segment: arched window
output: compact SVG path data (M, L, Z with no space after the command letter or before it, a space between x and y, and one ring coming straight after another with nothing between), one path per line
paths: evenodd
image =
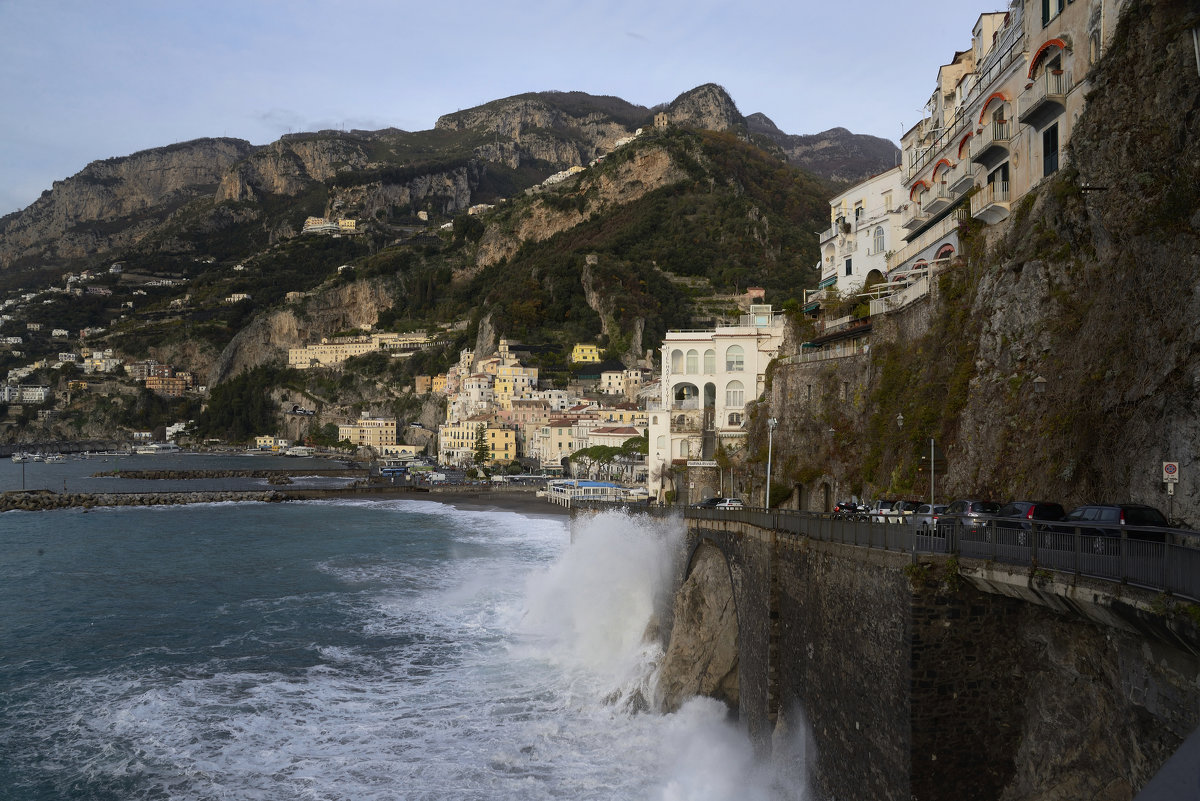
M678 453L679 458L689 458L690 452L689 441L685 439L679 442Z
M685 372L688 374L697 374L699 370L699 355L697 351L693 349L687 350L686 359L686 365Z
M950 258L954 255L955 249L953 245L946 243L938 249L936 257L938 260Z
M657 415L653 415L655 416L652 416L652 425L657 426L658 424L658 419Z
M703 371L705 375L710 375L716 372L716 358L714 349L707 349L704 351L703 362Z
M663 451L666 447L666 435L659 435L656 440L656 448L659 452Z
M677 374L683 371L683 352L677 349L671 352L671 372Z
M726 407L737 408L744 407L745 403L744 396L744 388L742 382L734 380L729 382L726 386L726 396L725 403Z
M728 372L740 372L744 370L744 349L739 345L732 345L727 348L725 358L725 370Z
M731 412L728 416L728 426L740 426L742 423L743 414L736 412Z
M876 254L884 252L885 247L885 234L883 226L878 226L874 231L874 237L873 250Z

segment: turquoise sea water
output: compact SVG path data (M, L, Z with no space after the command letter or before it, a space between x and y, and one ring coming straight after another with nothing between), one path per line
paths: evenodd
M569 536L567 519L497 510L464 510L429 501L396 500L97 509L0 515L0 799L650 799L799 798L796 765L759 764L745 736L716 703L697 699L672 716L637 711L636 697L652 695L657 647L641 640L657 596L666 588L672 531L614 515L597 517Z

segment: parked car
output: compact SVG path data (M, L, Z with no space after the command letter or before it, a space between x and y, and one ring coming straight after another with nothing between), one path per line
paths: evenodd
M1129 527L1127 534L1129 538L1160 542L1165 541L1164 533L1153 530L1170 528L1170 524L1164 514L1157 508L1141 504L1090 504L1078 506L1065 516L1061 530L1069 534L1077 532L1094 537L1092 551L1103 554L1113 546L1103 538L1120 536L1122 527ZM1087 523L1098 524L1088 527Z
M692 504L692 508L700 509L709 508L715 508L722 500L728 500L720 496L713 496L696 503Z
M939 524L943 525L948 521L960 525L971 533L978 531L982 520L989 519L997 515L1000 509L1000 504L993 501L965 499L960 499L949 504L943 514L939 519Z
M722 510L743 509L744 505L743 501L738 498L730 497L720 499L714 508Z
M922 533L931 533L936 531L937 522L941 515L945 513L948 505L940 505L920 504L913 512L910 522Z
M871 510L870 519L874 522L888 522L893 523L906 522L920 505L920 501L902 500L895 501L877 501Z
M1058 503L1042 501L1012 501L1002 506L997 514L996 526L1016 531L1015 541L1018 545L1023 546L1030 544L1030 535L1036 526L1042 530L1049 528L1048 523L1060 521L1066 519L1066 510Z

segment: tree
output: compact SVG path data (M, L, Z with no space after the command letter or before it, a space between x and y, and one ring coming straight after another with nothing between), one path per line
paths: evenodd
M487 439L487 428L484 423L480 423L476 430L476 436L474 450L474 460L476 464L482 466L488 463L492 460L492 451Z

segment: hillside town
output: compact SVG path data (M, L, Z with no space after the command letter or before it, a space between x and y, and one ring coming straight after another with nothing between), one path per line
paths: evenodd
M417 375L409 392L444 404L444 418L434 430L412 420L366 414L337 421L339 443L367 459L428 459L444 466L603 479L644 487L651 497L664 501L685 484L696 495L746 492L745 478L735 468L747 444L750 405L764 395L770 363L815 366L868 353L876 325L933 293L939 272L953 267L962 256L961 223L969 219L988 227L1005 221L1040 182L1056 174L1089 89L1087 73L1107 46L1122 4L1117 0L1082 3L1047 0L980 15L971 30L969 47L951 52L935 77L922 119L901 136L901 164L841 191L829 201L829 228L816 234L820 257L815 289L807 290L793 323L808 322L800 342L789 336L788 315L761 302L762 290L748 290L735 313L702 330L673 330L637 364L602 360L602 346L578 341L569 358L572 379L564 387L542 379L528 361L530 347L502 336L492 355L461 349L457 363L437 375ZM63 275L60 287L14 295L0 303L0 323L10 365L1 396L13 426L29 407L37 407L37 420L51 420L72 394L133 384L166 399L206 399L207 387L195 373L150 359L130 359L111 347L89 347L89 341L106 333L102 327L42 330L38 306L124 293L129 313L171 291L170 308L195 305L187 277L131 276L118 261L105 273L85 271ZM339 371L351 360L378 352L390 359L406 359L443 341L428 332L358 331L287 349L287 366L301 371ZM300 233L354 238L364 230L354 218L307 216ZM264 430L245 445L269 449L305 444ZM64 369L73 377L61 390L25 379ZM29 343L61 343L55 358L22 359ZM542 181L539 192L582 174L589 168L575 165ZM232 291L209 302L229 305L252 301L252 292ZM494 204L472 204L468 216L488 215ZM642 128L613 144L614 151L642 137ZM285 302L302 306L308 294L288 291ZM654 129L667 129L669 116L655 114ZM248 267L238 262L230 271L239 280Z

